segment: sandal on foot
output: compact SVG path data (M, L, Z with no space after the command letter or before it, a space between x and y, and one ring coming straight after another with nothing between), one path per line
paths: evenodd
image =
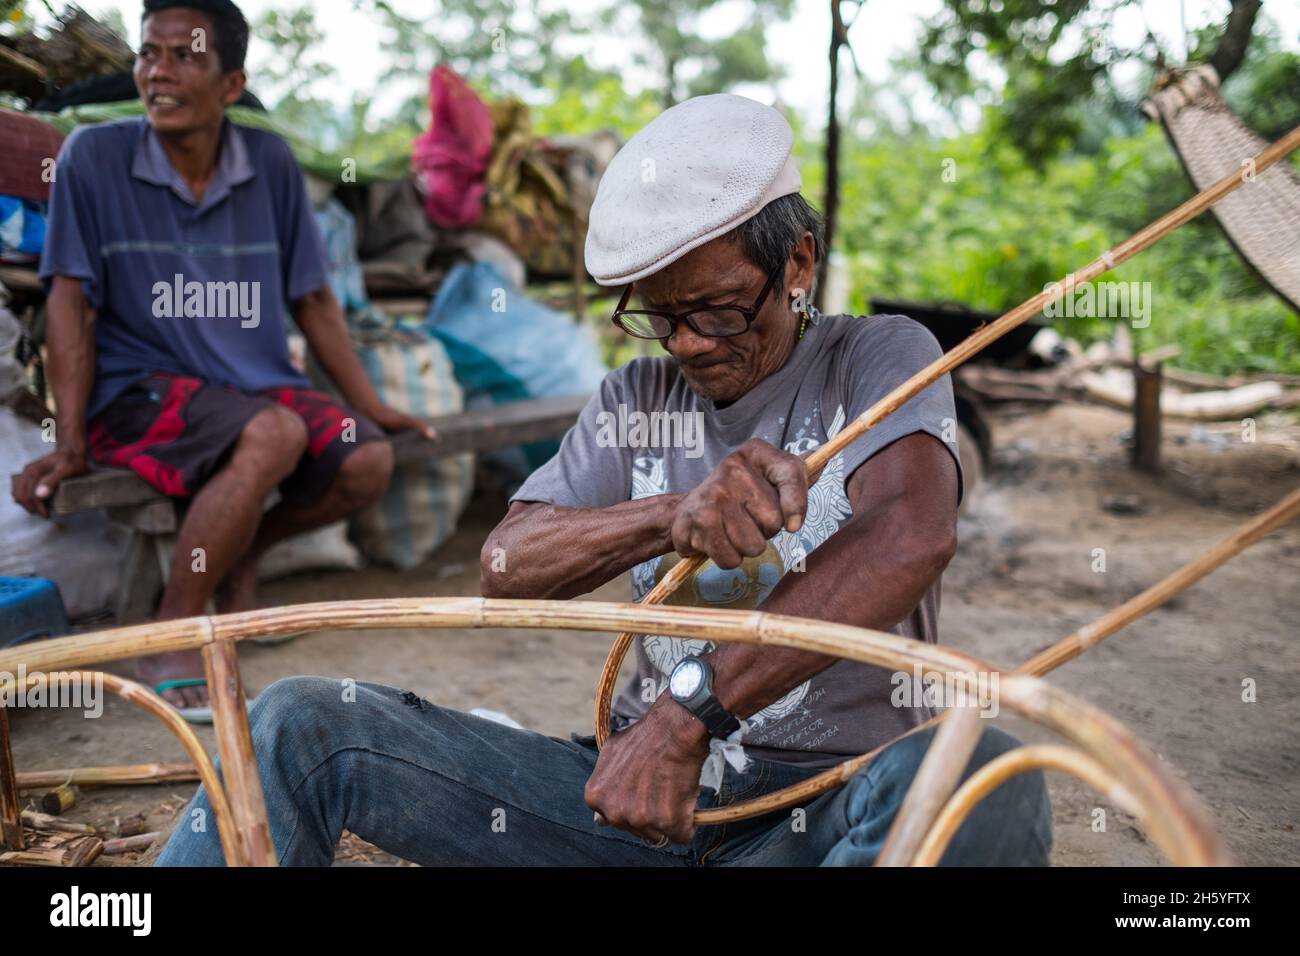
M203 707L175 708L184 719L193 724L213 724L213 718L212 711L210 706ZM163 681L152 688L161 697L164 692L169 689L192 686L207 686L207 680L202 678L180 679ZM254 698L246 696L246 706L251 706Z
M213 720L211 706L175 708L183 719L194 724L211 724ZM195 686L207 686L207 680L203 678L193 678L189 679L175 679L163 681L153 686L153 690L161 697L165 691L172 689Z

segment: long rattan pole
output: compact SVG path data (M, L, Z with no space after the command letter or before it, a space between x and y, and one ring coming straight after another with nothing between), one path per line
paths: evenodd
M1244 173L1229 174L1083 267L1001 316L895 388L806 458L810 486L830 459L934 382L1065 294L1065 288L1095 279L1143 251L1247 182ZM610 651L597 684L595 733L601 746L609 736L611 702L618 671L635 635L629 632L620 633ZM679 561L641 601L646 604L660 604L705 563L705 558L698 556ZM1262 173L1300 146L1300 127L1295 128L1253 158L1255 173Z
M1031 658L1015 670L1020 673L1043 676L1173 598L1268 534L1282 527L1300 514L1300 488L1269 509L1244 524L1204 553L1128 601ZM870 764L884 749L906 736L932 726L943 719L941 715L870 751L794 785L753 800L723 808L698 811L695 818L698 826L730 822L797 805L844 784L855 774Z
M941 810L912 861L913 866L934 866L938 864L952 839L975 806L1008 779L1033 769L1052 769L1068 773L1080 779L1125 811L1140 817L1141 809L1111 773L1097 761L1074 748L1052 744L1019 747L998 756L981 767L965 781Z

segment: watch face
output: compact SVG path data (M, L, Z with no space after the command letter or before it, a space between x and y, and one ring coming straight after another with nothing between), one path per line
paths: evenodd
M690 658L680 663L673 671L670 678L670 691L673 697L680 700L685 700L691 697L699 690L704 678L704 667L697 661Z

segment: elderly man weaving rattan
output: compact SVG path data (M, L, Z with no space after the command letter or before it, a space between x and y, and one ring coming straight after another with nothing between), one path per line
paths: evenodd
M615 321L628 334L658 341L667 354L637 359L608 376L553 459L529 478L482 549L482 591L488 597L573 598L629 571L638 599L682 556L711 559L678 596L711 607L752 608L888 631L935 643L941 573L953 554L961 483L950 381L942 379L831 460L810 490L801 458L940 353L929 332L904 317L822 316L805 305L822 249L820 219L801 196L790 127L778 112L736 95L695 98L665 112L632 139L605 173L592 211L585 259L598 283L623 289ZM440 707L387 687L308 677L279 682L259 696L251 718L274 839L282 864L326 864L344 828L406 859L428 864L867 865L874 861L934 732L927 729L893 744L846 785L801 807L722 826L694 826L694 810L750 800L890 741L932 716L901 688L912 677L804 651L649 635L636 642L636 675L614 703L612 736L601 751L590 737L553 738ZM949 864L1047 864L1051 841L1050 812L1041 773L1010 780L979 805L957 833L942 860ZM217 834L182 825L160 858L163 864L220 862ZM535 678L558 696L583 684L556 662L539 660ZM964 775L1016 744L1012 737L987 728Z

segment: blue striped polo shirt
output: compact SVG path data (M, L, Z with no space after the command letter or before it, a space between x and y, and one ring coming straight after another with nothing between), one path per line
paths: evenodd
M301 297L327 285L327 261L304 180L287 144L275 134L224 122L216 172L200 203L169 161L158 138L144 117L80 127L65 141L57 160L40 273L48 289L54 275L78 278L91 305L97 310L95 379L87 411L88 421L131 384L158 370L187 375L247 392L279 386L307 386L307 380L291 366L287 341L287 310Z

